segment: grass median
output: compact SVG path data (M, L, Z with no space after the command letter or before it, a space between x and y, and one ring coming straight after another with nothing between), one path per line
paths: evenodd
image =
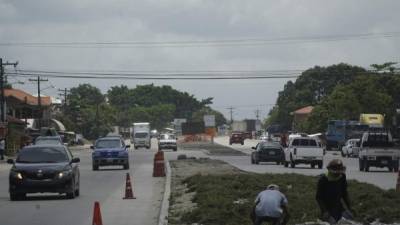
M220 224L229 225L238 225L251 224L249 215L256 195L265 188L268 184L273 183L277 184L281 187L281 191L286 195L289 201L289 208L291 216L290 224L312 221L316 221L319 215L319 211L315 199L316 185L318 177L314 177L295 174L265 174L240 173L236 174L226 174L220 175L207 174L190 176L182 180L183 184L187 187L186 192L191 194L194 207L182 214L180 220L180 224L192 224L194 223L208 225ZM349 181L349 192L353 207L355 211L355 220L359 222L369 223L377 219L384 223L400 222L400 193L393 190L385 191L373 185L354 181Z

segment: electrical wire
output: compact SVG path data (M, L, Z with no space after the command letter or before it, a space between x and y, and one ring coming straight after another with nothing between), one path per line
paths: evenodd
M203 47L246 46L254 46L276 44L291 44L306 43L329 42L356 40L361 40L381 38L392 38L400 36L400 31L394 32L367 33L357 34L329 35L318 35L308 36L288 37L272 38L268 39L264 38L230 39L212 40L198 40L176 41L121 41L99 42L23 42L0 42L0 47L39 47L62 48L127 48L150 47Z

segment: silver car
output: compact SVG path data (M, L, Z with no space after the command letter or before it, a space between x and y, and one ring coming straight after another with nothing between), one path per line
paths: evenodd
M343 157L358 157L358 155L360 148L360 139L348 139L345 144L342 148L341 153Z

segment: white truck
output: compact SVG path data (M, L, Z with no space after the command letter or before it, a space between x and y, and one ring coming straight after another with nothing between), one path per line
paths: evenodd
M361 142L359 154L359 170L362 171L368 172L371 166L383 168L383 167L387 167L391 171L399 172L399 167L400 149L395 147L392 137L391 132L365 132L362 137Z
M139 123L133 123L133 131L131 134L131 143L135 144L134 145L134 148L137 149L140 147L144 147L148 149L150 149L151 145L150 123L146 122L143 122Z
M288 146L285 150L285 159L284 166L287 167L290 165L293 169L297 164L309 164L314 169L316 165L320 169L322 169L323 165L324 156L325 152L321 145L321 144L318 140L314 138L301 135L297 136L297 135L289 138L289 142Z

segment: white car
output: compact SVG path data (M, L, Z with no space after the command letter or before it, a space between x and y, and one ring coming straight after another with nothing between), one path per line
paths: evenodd
M171 134L161 134L158 141L158 146L159 150L166 149L172 149L173 151L177 151L177 139L175 135Z
M360 139L348 139L345 144L342 148L341 153L343 157L358 157L359 152L360 148Z
M285 161L284 163L285 167L291 166L293 168L298 164L309 164L314 169L316 165L320 169L322 169L323 165L324 154L324 150L321 146L320 142L314 138L305 136L295 137L289 139L289 143L288 148L285 149Z

